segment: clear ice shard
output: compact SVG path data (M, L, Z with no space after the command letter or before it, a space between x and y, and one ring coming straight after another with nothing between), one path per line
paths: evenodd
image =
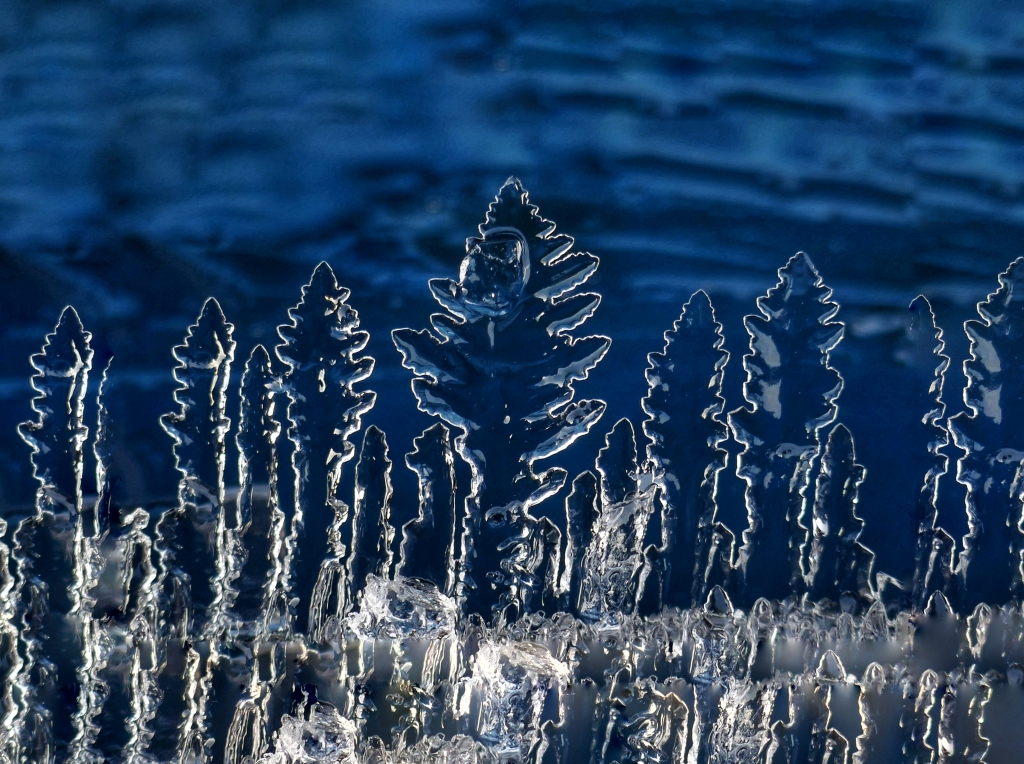
M598 307L599 295L580 290L598 265L544 219L514 178L503 187L467 248L456 280L435 279L429 287L442 308L426 331L396 329L392 336L420 408L435 419L395 467L383 429L361 425L376 396L363 388L375 365L348 294L325 263L317 266L272 355L256 346L238 379L238 418L227 417L235 340L220 306L211 299L174 353L175 409L160 420L172 439L180 490L171 506L121 506L111 402L118 393L116 365L103 371L91 444L98 496L82 496L90 437L83 421L92 355L89 335L69 307L33 361L34 417L18 429L30 448L38 490L32 511L0 519L0 763L5 764L406 764L420 763L867 764L983 762L1017 764L1024 699L1024 640L1021 453L1021 261L1013 263L968 325L966 411L948 418L942 391L949 360L933 311L923 296L912 302L909 327L886 348L899 362L903 482L888 494L886 533L904 553L895 566L865 545L873 515L861 509L873 476L860 465L878 433L856 436L837 412L843 382L829 356L844 332L837 305L806 254L790 259L746 323L751 349L743 360L745 405L724 416L729 355L708 294L696 292L648 360L642 427L625 417L608 430L592 467L575 475L536 466L593 430L606 408L600 400L577 400L575 388L608 351L610 340L577 331ZM936 505L950 434L960 451L957 477L967 485L968 532L958 561ZM746 481L745 507L722 507L728 446L741 453L736 473ZM401 506L392 487L402 476L418 485L416 506ZM231 437L238 452L238 487L225 484ZM746 509L742 545L722 520Z

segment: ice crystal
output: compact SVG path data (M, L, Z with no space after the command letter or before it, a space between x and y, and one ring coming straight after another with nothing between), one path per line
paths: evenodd
M69 307L32 361L35 417L21 426L39 486L32 513L0 521L0 761L18 763L363 764L557 762L894 764L898 762L1016 762L1024 698L1024 629L1019 357L1021 260L1013 263L967 327L972 355L965 365L967 411L947 419L942 393L949 360L931 307L919 296L894 354L904 370L908 480L891 498L891 533L910 554L888 570L868 547L860 501L870 476L859 462L855 432L838 417L842 379L829 356L844 334L831 293L805 254L790 259L746 321L751 351L743 358L745 406L723 415L729 358L709 294L695 292L648 362L642 427L624 417L607 431L592 467L572 479L559 467L535 467L593 430L606 407L600 400L577 400L575 388L608 351L610 340L575 332L598 306L598 295L578 291L599 265L543 219L515 179L503 186L461 262L458 280L434 280L429 287L442 308L427 331L396 329L393 336L421 410L439 419L414 440L403 461L418 485L416 507L397 506L392 452L383 429L361 425L376 396L361 388L375 366L348 295L326 263L318 266L281 332L276 357L256 346L238 380L238 420L227 416L235 342L220 305L210 299L174 353L175 409L163 417L179 476L177 501L145 508L118 506L109 400L118 393L109 364L99 387L93 439L97 496L86 501L82 485L90 434L83 421L91 360L90 335ZM949 432L958 448L969 530L959 558L936 508ZM738 548L718 503L730 436L740 456L748 523ZM231 436L238 452L238 486L226 484ZM458 458L469 468L470 484L460 486Z

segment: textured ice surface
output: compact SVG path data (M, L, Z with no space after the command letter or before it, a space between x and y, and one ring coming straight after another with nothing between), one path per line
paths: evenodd
M385 431L361 421L374 403L366 334L330 266L318 265L284 327L274 356L257 346L239 377L238 420L228 417L234 327L211 299L174 353L175 409L163 417L180 479L172 506L122 507L114 499L109 378L103 374L92 441L84 419L92 339L70 307L33 360L34 418L21 426L39 487L32 513L0 524L0 754L12 763L254 764L429 762L862 764L1017 761L1024 690L1021 427L1022 261L1013 262L967 329L966 413L944 420L945 343L926 299L915 299L898 351L922 389L912 391L920 452L906 461L918 490L891 527L912 552L897 570L884 570L866 544L861 488L871 479L839 402L844 382L830 361L844 330L832 292L805 253L791 258L746 321L750 351L743 359L745 405L728 413L722 385L730 359L708 294L695 293L648 361L642 428L626 417L608 428L594 464L570 479L564 467L540 467L600 425L605 404L575 394L608 350L609 339L580 333L600 297L580 290L599 265L540 215L517 180L508 181L467 246L457 279L429 285L440 307L428 330L398 329L392 334L421 408L438 420L414 440L404 462L418 488L417 507L399 506L392 486L398 472ZM968 533L960 548L940 522L935 500L949 432L959 450L958 478L967 485ZM730 466L746 481L746 528L729 529L718 504L718 477ZM232 436L239 454L239 486L227 485L226 462ZM87 463L95 466L98 496L85 498L81 484Z

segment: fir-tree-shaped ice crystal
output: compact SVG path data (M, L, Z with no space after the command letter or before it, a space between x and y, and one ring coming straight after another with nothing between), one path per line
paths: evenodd
M276 392L278 380L267 352L262 345L257 345L246 364L240 387L240 414L236 443L239 454L239 487L234 532L238 542L239 577L232 593L235 613L244 634L253 634L259 630L257 625L266 609L274 605L267 601L271 582L280 578L279 568L283 565L283 547L286 531L278 502L278 461L275 447L282 429L280 398ZM253 494L257 485L267 485L266 499Z
M813 514L811 549L808 561L808 580L811 599L817 603L827 599L847 612L867 606L873 593L870 576L873 554L858 541L865 523L856 513L858 490L865 477L865 467L857 464L852 433L842 424L835 426L829 435L822 459L816 487Z
M600 477L600 507L587 551L582 561L583 574L579 610L581 616L590 620L633 614L641 592L645 565L644 544L648 523L653 512L656 489L641 473L638 463L634 429L629 419L621 419L607 436L604 448L600 450L596 464Z
M910 373L915 375L917 384L905 392L914 397L910 403L914 416L911 436L915 441L904 453L906 471L913 475L923 474L923 481L915 487L916 495L912 500L914 509L911 523L895 524L890 530L903 536L894 542L898 549L915 548L914 561L907 559L901 569L888 571L903 581L912 574L912 600L917 610L922 610L931 591L941 579L949 579L951 570L933 570L932 560L944 556L936 554L937 546L940 552L948 535L936 527L939 478L946 472L948 459L941 451L949 443L949 434L943 423L946 408L942 396L945 375L950 359L944 354L945 344L930 304L924 296L919 296L910 304L911 322L896 352L896 360Z
M571 333L595 312L600 297L575 291L595 270L599 261L592 255L571 252L572 238L554 232L554 224L541 217L518 181L510 178L491 205L477 237L468 239L458 282L440 278L429 283L434 296L447 312L430 318L434 332L397 329L391 334L405 365L418 375L412 384L420 408L462 430L456 441L457 452L472 468L472 481L465 522L460 575L461 595L468 610L488 617L507 606L521 613L543 587L537 568L540 558L523 550L537 542L539 525L529 510L564 485L565 471L556 468L535 474L533 464L566 448L593 426L606 408L601 401L574 401L573 382L584 379L606 353L611 340L598 336L575 338Z
M976 307L982 320L965 322L965 330L970 339L970 358L963 363L967 381L963 398L971 413L960 413L948 422L956 445L964 452L958 463L957 480L967 486L967 510L969 527L958 567L963 603L968 610L983 602L997 606L1021 594L1021 487L1015 479L1024 460L1024 288L1024 258L1018 258L999 278L999 289Z
M170 719L185 720L179 731L174 725L159 726L151 742L153 755L168 756L182 744L202 738L205 684L195 678L202 675L201 658L193 643L205 635L208 625L217 623L216 611L223 606L224 584L229 577L223 552L225 522L223 509L226 438L231 423L226 414L226 397L234 351L233 326L227 322L218 303L210 298L204 305L195 324L189 327L183 344L172 349L178 363L173 372L179 386L173 396L180 409L161 417L161 425L173 440L176 465L180 474L177 506L167 511L158 521L156 546L159 558L159 591L162 601L160 631L165 660L157 679L162 696L160 713Z
M839 309L806 253L797 253L779 272L780 282L756 302L762 315L747 316L744 323L750 336L750 352L743 359L747 375L743 395L752 408L730 411L729 422L737 441L745 446L736 472L747 481L746 500L749 522L738 560L744 588L741 600L747 606L760 597L783 599L801 586L803 573L802 552L808 531L802 521L811 468L820 446L819 431L833 421L838 410L834 402L842 389L842 378L829 364L829 353L843 336L843 323L832 320Z
M443 423L437 423L424 431L414 442L414 451L406 455L406 465L417 474L419 486L419 515L404 525L399 565L396 572L402 576L432 581L443 594L454 595L455 579L455 522L456 512L455 471L449 430Z
M725 407L720 388L729 354L723 349L724 339L707 294L700 290L689 299L672 329L664 333L665 345L661 352L648 354L649 367L646 372L649 389L641 404L648 417L642 424L650 442L646 451L662 493L662 546L650 577L646 587L660 586L664 605L691 608L706 598L704 572L708 564L711 530L715 521L715 497L718 473L725 465L726 451L718 446L729 437L726 426L720 417Z
M300 303L288 311L291 323L277 328L283 342L275 350L287 369L281 384L288 397L288 438L295 444L292 459L295 473L295 513L290 531L289 561L298 608L295 614L299 631L306 631L313 592L326 546L324 541L337 513L342 516L340 544L349 544L348 508L338 495L343 464L354 456L354 447L347 439L361 428L361 417L375 404L375 392L354 388L372 373L374 358L360 355L370 338L367 332L358 330L358 313L346 302L351 291L339 285L329 265L323 261L316 268L309 283L303 287Z
M161 416L161 424L173 440L176 466L181 475L179 483L179 507L162 520L161 527L168 532L166 550L174 556L166 561L170 575L189 577L190 603L194 612L196 635L202 629L223 578L218 570L220 537L223 527L224 476L227 433L231 424L226 415L226 397L234 351L233 326L227 322L218 303L211 298L205 303L195 324L189 327L184 343L172 351L178 363L173 376L180 386L173 395L180 410Z
M93 354L90 344L91 335L85 331L75 310L69 307L64 309L53 332L47 336L41 353L32 356L31 363L36 372L30 383L37 394L31 404L38 417L19 426L19 434L30 445L34 475L39 484L34 514L21 522L14 535L17 581L14 594L22 619L17 683L20 687L19 714L14 735L20 738L21 754L27 761L50 762L64 757L77 729L68 707L77 705L77 672L83 658L79 620L81 609L81 572L77 564L82 535L82 500L83 450L88 431L83 422L84 401Z

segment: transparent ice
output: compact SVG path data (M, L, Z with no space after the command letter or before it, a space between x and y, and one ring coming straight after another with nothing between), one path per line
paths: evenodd
M722 391L730 360L709 294L696 292L648 360L642 422L621 419L606 430L593 467L574 476L545 463L600 426L606 405L575 392L608 351L610 339L581 332L601 298L581 289L599 266L532 206L518 180L508 180L467 245L457 279L429 283L440 308L427 329L396 329L392 335L420 409L437 420L410 444L403 460L418 484L418 506L395 507L395 457L384 431L361 421L376 401L366 333L329 265L319 264L284 324L274 354L258 345L233 383L234 329L212 298L176 349L174 409L162 418L179 475L178 499L170 506L123 507L114 499L111 418L116 362L102 372L92 437L84 420L92 360L91 337L69 307L32 361L33 417L21 426L39 487L33 513L0 521L0 760L13 764L62 762L199 763L572 762L862 764L1019 761L1019 721L1024 713L1024 547L1021 527L1024 496L1024 259L1010 265L967 329L966 411L947 418L943 387L949 368L942 332L925 297L914 299L896 355L917 387L900 392L917 422L905 462L911 488L893 497L889 533L909 552L897 570L878 570L858 501L867 475L839 404L843 381L830 359L845 330L832 292L805 253L790 258L749 317L743 405L729 410ZM968 534L960 547L938 521L937 484L952 458L967 489ZM719 507L718 478L730 467L745 481L746 528L728 528ZM82 485L90 447L98 495L84 497ZM238 486L225 479L231 437L238 452ZM229 391L237 381L240 409L229 414ZM468 467L469 485L459 485L459 459Z

